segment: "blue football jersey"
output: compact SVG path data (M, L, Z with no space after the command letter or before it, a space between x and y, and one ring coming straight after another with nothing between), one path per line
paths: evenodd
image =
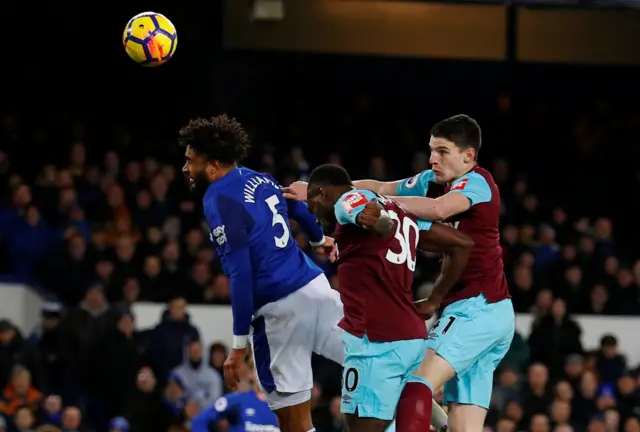
M210 424L226 418L229 423L229 432L280 432L275 414L271 411L266 402L260 399L253 390L245 392L233 393L218 399L214 405L202 411L192 420L191 427L191 432L208 432Z
M263 305L276 301L300 289L321 274L322 272L297 245L289 224L289 217L295 219L308 234L311 242L321 243L324 239L322 228L303 202L285 200L278 184L269 176L240 166L209 186L203 200L205 216L211 230L210 237L221 259L223 268L231 283L231 298L234 321L234 335L248 336L253 313Z

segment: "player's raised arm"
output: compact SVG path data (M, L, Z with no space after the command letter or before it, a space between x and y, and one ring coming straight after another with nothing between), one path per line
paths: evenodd
M444 253L442 268L428 301L421 303L418 309L425 315L432 314L439 306L445 296L458 280L466 266L474 244L473 240L468 236L446 225L435 223L430 226L428 230L421 229L418 248L427 251ZM421 221L422 224L426 223Z
M361 180L353 181L354 185L357 189L370 190L379 194L384 195L396 195L398 187L404 180L395 181L391 182L383 182L375 180L365 179Z
M410 179L388 182L384 182L368 179L355 181L353 183L356 189L372 191L382 195L399 195L398 191L402 183ZM287 187L282 188L283 193L285 198L301 201L307 201L307 195L308 183L301 181L297 181Z
M307 205L303 202L291 199L287 199L288 215L289 217L297 222L309 238L309 243L314 247L320 246L324 244L325 238L322 226L317 222L317 217L310 212Z
M405 210L419 218L437 221L444 220L452 216L463 212L467 210L472 206L483 203L490 202L492 198L492 191L486 179L481 175L472 171L453 181L449 192L441 197L435 199L424 197L393 197L393 199L399 202Z
M334 206L335 214L337 220L341 225L354 224L371 231L381 236L385 237L393 232L394 224L389 215L379 203L376 195L372 192L368 190L353 190L343 195ZM366 213L362 212L367 209Z
M253 222L251 217L241 202L221 194L217 199L217 203L208 203L205 198L204 206L217 206L221 224L214 229L214 235L216 230L220 230L216 237L216 241L224 248L225 252L223 257L225 270L230 281L230 292L233 320L233 349L224 366L225 379L229 387L234 388L237 383L237 374L244 356L250 330L254 307L254 283L249 242L249 232Z

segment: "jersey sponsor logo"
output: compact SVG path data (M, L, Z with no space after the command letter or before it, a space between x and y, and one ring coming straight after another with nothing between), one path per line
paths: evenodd
M280 432L280 429L278 427L271 425L264 425L256 424L252 422L246 420L245 425L245 431L248 432Z
M362 205L366 205L368 201L364 194L355 192L357 193L352 193L348 195L342 200L342 204L347 213L351 214L354 209Z
M225 397L221 397L215 402L214 407L217 410L215 411L221 412L225 411L228 406L228 402L226 398Z
M226 243L227 239L225 232L225 226L221 225L212 230L210 234L210 239L213 243L215 241L219 246L223 246Z
M450 189L451 191L458 190L464 190L468 182L468 179L466 178L464 179L463 179L455 185Z

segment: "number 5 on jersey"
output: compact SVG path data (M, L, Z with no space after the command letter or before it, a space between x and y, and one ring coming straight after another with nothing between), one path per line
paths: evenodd
M419 227L412 219L406 216L400 221L398 214L392 210L388 211L390 217L396 224L396 231L394 236L400 245L400 251L397 253L390 248L386 254L386 259L392 263L397 264L402 264L406 263L408 267L411 271L415 271L416 265L416 250L419 239ZM411 234L412 230L415 234L415 238L413 246L411 243Z
M274 240L276 247L280 248L284 248L288 244L290 237L290 233L289 228L287 222L284 218L278 211L277 206L280 202L278 196L274 194L266 199L265 201L272 213L272 227L279 225L283 228L283 234L279 237L274 235Z

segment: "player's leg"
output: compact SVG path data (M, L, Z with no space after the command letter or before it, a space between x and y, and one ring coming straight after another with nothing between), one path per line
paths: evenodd
M434 390L443 385L447 380L455 375L455 371L449 363L441 357L432 349L428 349L424 359L420 366L408 380L402 392L398 405L396 422L398 430L405 432L421 432L429 429L432 423L433 401Z
M472 432L473 431L478 432L482 431L486 416L488 411L484 408L476 405L462 404L451 402L449 405L449 431L453 432L464 431Z
M410 371L405 378L405 385L402 391L398 404L396 422L398 430L405 431L422 431L429 430L432 423L432 414L434 410L439 408L433 399L434 390L440 388L439 380L432 378L430 382L428 379L417 375L419 368L423 365L432 363L428 357L434 353L427 349L429 341L423 341L423 354L416 359L416 363L408 370ZM440 374L433 377L444 375Z
M345 414L346 419L349 432L383 432L387 431L391 421L384 420L373 418L368 418L360 417L357 412L354 414Z
M253 333L252 338L256 371L267 402L278 418L281 430L285 432L307 432L313 430L310 409L311 390L313 385L311 362L311 356L313 349L313 339L308 336L314 334L317 320L317 311L313 308L309 308L308 300L303 292L304 288L283 299L266 305L257 312L253 325Z
M312 423L311 414L311 404L309 399L305 402L275 410L274 411L278 419L278 422L281 432L300 432L315 431Z
M442 408L438 402L434 399L432 402L431 427L436 432L444 432L448 430L448 416L446 411ZM386 432L396 432L396 423L394 420L389 426L386 430Z
M484 351L494 343L495 339L493 334L487 335L479 325L478 318L483 316L487 303L483 295L459 301L447 306L439 320L430 330L427 345L429 349L423 361L405 387L398 408L397 422L399 430L410 432L424 430L429 427L431 420L433 389L434 391L454 377L463 375L475 362ZM413 409L417 405L420 409Z
M397 404L408 374L413 368L417 360L424 356L424 340L412 340L378 343L368 341L367 337L359 338L344 332L343 338L345 347L345 361L343 375L343 386L341 410L347 417L351 432L383 431L388 428L394 417Z
M344 365L345 350L342 338L343 331L338 325L344 315L343 308L339 293L331 287L331 286L324 274L318 277L309 283L309 288L305 293L308 297L310 303L317 307L318 312L317 315L318 319L314 335L314 352L339 364Z
M508 299L501 302L488 304L482 309L482 314L477 314L474 322L478 328L484 330L469 333L469 338L476 338L484 343L485 349L479 349L477 358L472 366L447 383L444 388L444 402L449 405L449 424L451 432L474 432L482 430L491 399L494 371L508 350L513 338L514 326L514 316L512 304Z

